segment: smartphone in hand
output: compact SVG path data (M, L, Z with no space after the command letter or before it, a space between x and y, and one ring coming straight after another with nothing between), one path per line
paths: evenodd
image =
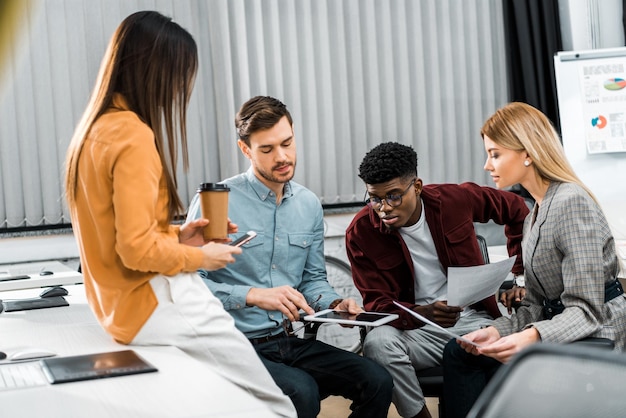
M230 243L229 245L239 247L253 239L257 235L255 231L248 231L248 232Z

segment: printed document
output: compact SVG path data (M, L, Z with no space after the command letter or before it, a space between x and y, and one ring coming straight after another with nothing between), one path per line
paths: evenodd
M448 267L448 282L447 305L454 306L466 307L495 294L511 271L515 261L516 257L512 256L510 258L497 262L484 265L468 267Z

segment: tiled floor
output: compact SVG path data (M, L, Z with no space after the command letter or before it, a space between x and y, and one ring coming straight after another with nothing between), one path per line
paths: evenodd
M350 401L340 397L332 396L322 401L322 405L321 412L318 416L318 418L341 418L348 417L351 411L349 410ZM438 418L438 400L434 398L427 398L426 401L430 412L433 418ZM392 403L387 418L400 418L400 416L397 412L393 404Z

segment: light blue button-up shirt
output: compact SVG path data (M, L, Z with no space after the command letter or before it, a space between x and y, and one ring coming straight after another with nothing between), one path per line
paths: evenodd
M279 311L267 311L257 307L246 306L246 295L252 287L267 288L289 285L301 292L314 310L326 309L332 301L340 298L327 281L325 269L323 211L319 200L314 193L293 181L286 183L281 203L277 206L275 193L258 180L251 167L248 171L223 181L230 188L229 199L229 218L239 226L239 233L232 235L233 240L249 230L257 231L257 236L242 247L244 253L236 256L236 262L216 271L199 271L202 277L213 294L221 300L225 308L234 318L238 329L245 333L248 338L279 334L282 330L283 314ZM187 220L196 219L202 215L197 194L190 204Z

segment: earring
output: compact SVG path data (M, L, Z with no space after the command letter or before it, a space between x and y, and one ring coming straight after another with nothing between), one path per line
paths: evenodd
M524 162L524 166L529 167L531 163L529 162L531 161L525 160Z

